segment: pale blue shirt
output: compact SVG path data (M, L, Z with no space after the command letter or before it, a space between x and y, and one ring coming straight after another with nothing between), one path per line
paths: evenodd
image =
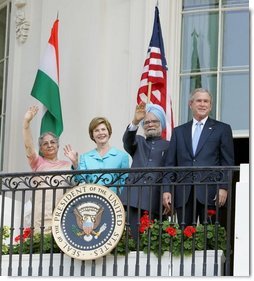
M129 168L129 155L125 152L112 147L104 156L101 156L96 149L90 151L81 155L80 158L77 170L81 170L104 169L114 169ZM120 179L116 182L113 180L120 176L117 174L105 174L97 181L98 177L102 174L83 174L76 176L76 180L81 182L92 183L103 185L113 182L120 185L124 184L126 177L127 179L128 174L122 175ZM117 193L117 187L110 187L111 190ZM119 191L121 191L123 187L121 187Z
M196 126L196 125L199 121L198 121L194 118L193 117L192 132L192 138L195 130ZM207 121L208 117L209 116L206 117L200 121L202 124L201 128L201 132L202 131L206 121Z

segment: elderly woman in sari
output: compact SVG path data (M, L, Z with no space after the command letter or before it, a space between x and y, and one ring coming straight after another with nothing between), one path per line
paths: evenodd
M38 140L39 146L39 153L35 148L30 126L31 121L33 120L39 109L38 106L31 106L25 114L23 122L23 138L25 149L27 159L32 171L36 172L49 171L70 170L72 164L68 161L58 159L59 142L59 138L52 132L46 132L41 135ZM35 231L37 231L42 227L46 233L51 230L51 223L53 210L52 209L53 192L52 189L45 191L45 204L42 206L43 191L35 191L35 200L34 204L35 208L34 219L34 223ZM38 183L37 188L49 188L49 186L43 179L43 177L36 177L35 179ZM56 198L55 205L63 195L63 190L56 190ZM62 177L59 177L59 185L65 185ZM57 180L56 176L53 180Z

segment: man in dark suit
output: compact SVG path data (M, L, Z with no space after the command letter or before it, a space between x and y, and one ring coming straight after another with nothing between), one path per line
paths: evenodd
M162 130L166 128L166 118L165 113L162 107L158 105L141 103L142 104L137 105L132 123L127 128L124 134L123 139L124 148L129 153L132 158L132 168L143 167L160 167L164 166L165 156L170 142L161 138ZM160 176L162 179L162 174L154 173L144 173L145 177L139 179L138 182L134 174L129 175L128 183L135 182L136 186L134 187L125 186L121 194L121 200L126 207L129 203L130 208L127 208L131 232L134 238L137 239L139 231L138 228L140 216L142 216L144 210L149 211L149 216L151 220L159 216L160 206L161 206L160 193L160 188L157 186L144 186L146 179L149 178L150 184L157 181ZM143 128L145 137L137 134L139 123ZM140 186L136 187L139 182Z
M166 159L165 166L234 166L234 152L232 132L230 125L212 119L208 116L212 108L212 96L207 89L198 88L192 92L189 101L189 105L193 115L193 120L177 127L173 131ZM189 226L199 218L200 222L203 223L205 216L205 196L206 188L203 186L196 186L196 196L192 185L183 187L179 186L175 188L174 201L174 205L176 210L178 222ZM163 206L170 212L172 200L171 195L172 191L169 185L165 186L163 196ZM208 209L215 209L216 195L216 186L209 185L208 192ZM220 186L218 194L218 207L222 207L225 203L227 198L227 186ZM196 127L200 127L201 133L195 150L193 142L195 134ZM163 180L163 184L169 184L170 180L166 176ZM196 214L193 215L195 195L196 199ZM185 208L182 207L185 203ZM184 195L185 199L183 200Z

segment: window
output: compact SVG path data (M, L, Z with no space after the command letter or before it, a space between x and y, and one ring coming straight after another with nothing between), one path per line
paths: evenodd
M189 94L194 88L201 87L209 89L213 96L213 109L210 116L230 124L235 133L245 132L245 137L248 136L249 124L249 6L249 1L245 0L182 0L182 24L180 82L180 123L183 123L191 119L191 113L188 109L188 102Z
M0 1L0 170L4 169L3 168L3 164L4 142L4 128L5 122L6 102L7 77L8 59L9 41L10 7L10 2Z

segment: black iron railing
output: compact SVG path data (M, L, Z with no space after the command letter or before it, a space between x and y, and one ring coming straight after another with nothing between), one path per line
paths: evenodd
M81 171L69 171L30 173L0 173L0 180L1 203L0 234L0 275L17 276L64 276L68 275L85 276L106 276L181 275L186 275L186 250L190 254L190 276L205 275L231 275L232 269L233 238L234 225L232 224L234 215L234 187L239 175L239 167L179 167L177 168L152 168L116 169ZM112 253L97 260L87 261L76 260L67 256L57 246L47 225L51 220L50 214L52 214L61 197L72 188L88 181L114 189L119 196L123 188L127 189L125 201L125 229L123 237ZM195 187L200 186L206 190L206 197L211 186L216 186L217 194L221 186L227 186L228 195L223 219L218 216L219 211L218 206L214 209L213 221L207 213L209 204L205 204L205 219L203 223L194 220L190 230L195 228L195 232L190 236L191 243L185 239L186 224L177 221L173 205L170 217L163 215L162 193L165 186L170 186L173 200L176 188L183 188L188 185L193 186L195 199ZM130 196L135 188L140 196L144 189L152 190L152 188L157 188L159 192L159 202L153 202L152 191L148 192L148 215L156 203L159 211L156 221L156 227L146 229L146 238L140 233L134 241L131 235L129 218ZM195 253L199 246L202 250L202 260L198 261ZM218 254L222 246L222 235L224 240L223 257L221 261ZM138 204L138 217L142 218L141 204ZM179 254L179 266L178 266L174 252ZM200 263L202 267L201 273L197 273L197 267ZM151 259L156 251L156 263ZM212 259L212 274L208 263ZM140 260L143 255L145 256L145 264ZM167 178L168 183L162 183L163 178ZM176 230L181 240L176 240ZM138 229L142 224L139 219ZM165 234L165 227L170 235ZM163 262L167 260L166 269ZM119 265L121 259L124 265ZM132 255L134 261L129 260ZM221 231L223 226L226 232ZM209 258L212 252L213 258ZM122 266L123 272L119 271Z

